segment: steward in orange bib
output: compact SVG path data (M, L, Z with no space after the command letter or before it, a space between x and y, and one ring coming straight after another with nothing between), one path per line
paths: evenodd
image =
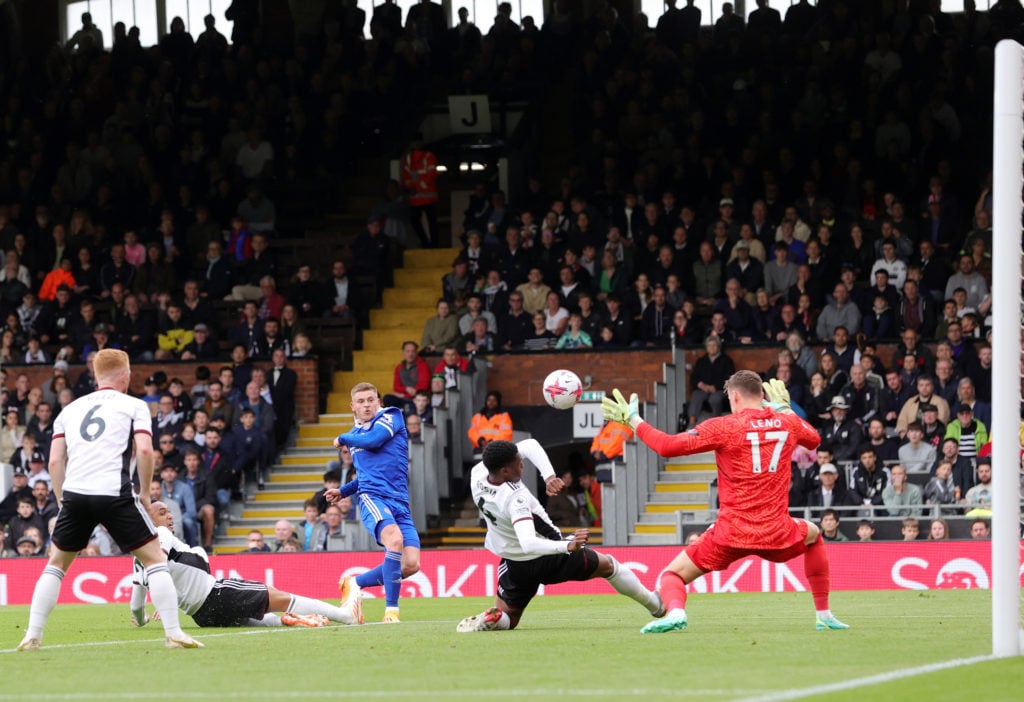
M623 456L625 442L633 438L633 432L628 426L612 421L607 421L593 440L590 449L592 458L597 462L605 462L612 461Z
M511 441L513 436L513 428L510 415L501 408L502 397L500 392L492 391L487 394L484 407L472 417L471 425L468 431L468 436L474 447L481 449L493 440L500 440Z

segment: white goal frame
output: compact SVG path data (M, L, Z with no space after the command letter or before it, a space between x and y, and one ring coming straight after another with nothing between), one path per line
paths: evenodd
M1003 40L995 48L993 138L993 290L999 290L993 305L992 434L993 497L992 512L992 654L997 657L1020 656L1022 647L1020 561L1020 494L1019 473L1021 445L1019 437L1021 358L1021 243L1024 196L1024 47L1012 40Z

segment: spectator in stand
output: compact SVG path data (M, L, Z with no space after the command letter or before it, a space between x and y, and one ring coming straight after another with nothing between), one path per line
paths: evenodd
M864 446L859 451L860 461L854 473L852 493L856 500L855 504L872 505L878 506L883 504L883 491L889 482L885 471L881 466L876 453L872 447Z
M819 483L811 487L806 497L806 506L812 508L812 514L822 510L820 514L824 515L824 511L833 511L833 507L850 505L850 499L844 481L840 481L837 468L832 462L826 462L819 467L818 472Z
M410 340L402 343L402 360L394 367L392 393L384 396L382 403L386 406L402 407L404 412L409 412L413 406L413 398L419 390L429 391L430 371L428 364L418 353L419 347L417 343Z
M209 361L218 359L219 351L216 342L210 339L209 330L205 324L196 324L193 330L193 340L185 346L180 357L182 361L189 360Z
M239 323L228 332L228 339L233 345L242 346L248 356L258 355L265 344L264 325L264 320L259 317L259 309L256 301L246 301L242 309L242 317Z
M536 312L532 317L533 328L524 341L522 348L525 350L535 351L553 348L557 341L558 337L551 331L547 327L547 321L543 312Z
M497 320L494 314L484 309L483 308L483 299L481 295L477 293L471 293L467 299L467 312L459 318L459 333L464 336L470 332L472 324L477 318L483 319L486 324L486 330L493 333L497 332Z
M206 263L197 271L197 278L201 281L203 289L201 293L203 297L214 300L224 299L230 292L233 286L233 276L230 263L223 253L223 245L217 241L211 241L207 247Z
M833 509L825 509L821 514L820 523L823 541L838 542L846 542L850 539L838 529L840 521L839 514Z
M920 406L921 416L920 422L924 433L923 441L938 450L941 445L945 435L946 428L944 424L938 420L938 409L934 404L928 403Z
M833 301L824 307L817 321L816 332L819 339L826 339L832 337L837 326L844 326L850 334L855 334L860 330L861 314L856 305L851 302L849 292L844 284L840 283L835 286L833 293Z
M324 286L313 278L311 265L303 264L298 267L293 282L286 295L287 301L295 307L301 317L305 318L322 316L325 296L324 291Z
M977 509L992 509L993 492L991 482L992 474L991 457L979 457L977 463L977 483L964 493L963 500L968 510ZM974 538L974 529L972 524L972 538Z
M330 301L323 316L347 319L362 323L365 310L358 284L348 276L345 263L340 260L335 260L332 264L332 275L326 284L326 299Z
M866 433L868 440L868 445L872 447L875 451L879 461L887 462L898 460L898 455L899 441L894 438L888 437L886 428L883 421L880 418L876 417L870 420L866 425Z
M390 259L391 251L391 241L387 235L383 234L380 218L373 214L368 220L365 228L353 241L350 246L353 259L353 272L360 275L367 275L373 277L379 282L378 291L391 284L392 268Z
M863 435L862 430L853 419L848 418L849 406L845 399L840 395L833 397L827 408L831 416L831 420L826 422L820 430L822 442L828 444L833 452L834 460L842 462L855 460Z
M959 440L952 438L942 440L941 453L931 471L935 476L939 462L948 462L951 466L951 479L958 499L974 486L976 481L974 461L959 454Z
M286 444L294 423L294 413L298 383L298 376L295 370L287 367L287 355L282 347L272 350L271 357L271 367L267 372L267 379L275 416L274 427L274 435L276 446L282 447Z
M706 353L695 362L691 379L691 392L688 407L688 417L687 426L695 426L706 402L709 406L713 417L720 415L725 411L726 397L724 391L725 382L735 370L732 359L722 352L722 344L718 338L710 337L704 341Z
M924 428L920 422L915 421L908 424L907 437L907 442L898 448L898 459L905 468L905 473L918 474L924 474L928 473L936 458L936 447L924 441Z
M864 313L862 320L863 333L870 339L887 339L895 336L897 329L896 319L893 311L890 307L886 296L882 294L876 294L871 308Z
M991 425L991 407L987 402L982 402L976 398L974 382L969 377L960 379L956 386L956 395L953 402L949 403L951 407L959 405L965 404L971 408L975 418L987 427Z
M168 305L165 316L158 322L157 331L157 342L158 348L154 355L155 359L160 360L178 359L187 346L194 340L194 331L187 328L183 319L181 307L178 303L173 302Z
M940 397L934 394L934 386L931 376L921 375L917 381L917 395L909 399L902 408L896 421L896 430L901 438L905 437L909 422L921 420L920 405L925 404L933 404L938 410L938 419L944 423L948 422L950 417L950 409L948 404Z
M765 290L772 305L777 305L782 298L797 282L797 265L790 262L790 247L783 242L776 242L772 249L775 259L770 263L766 263L764 268Z
M455 316L450 314L450 303L444 298L440 298L437 302L436 308L437 314L426 321L421 340L421 347L424 353L433 353L454 343L459 339L459 332L458 321Z
M714 246L706 241L700 244L700 258L693 263L693 295L699 308L709 309L714 305L718 296L722 294L723 289L722 280L723 268L721 259L715 255Z
M952 477L952 464L946 460L940 460L934 470L933 476L925 486L922 492L926 504L943 506L954 505L959 501L957 489ZM954 509L947 507L941 511L947 514L954 513Z
M966 374L973 380L975 393L978 399L986 403L991 402L992 394L991 388L992 384L992 347L987 341L978 345L976 360L968 364Z
M593 347L593 342L588 332L582 331L583 319L579 312L572 312L569 317L569 321L568 328L557 341L555 348L564 349L572 349L589 348Z
M946 284L944 299L954 298L953 292L960 288L966 291L966 304L968 308L979 310L982 314L986 314L991 300L988 286L984 278L975 269L973 259L968 253L960 256L956 273L949 277Z
M945 400L952 407L959 404L958 394L959 380L955 373L952 359L942 358L935 362L934 392ZM942 345L948 350L948 344Z
M956 417L946 427L945 439L954 439L958 441L958 452L960 456L970 459L975 458L982 446L988 442L988 434L985 425L974 417L973 410L969 404L963 403L957 407Z
M529 268L526 282L519 285L514 289L523 297L523 309L532 314L542 311L547 303L548 295L553 291L543 281L543 271L537 267Z
M913 329L918 335L930 338L934 333L936 323L934 302L928 297L920 295L918 282L908 279L903 286L903 294L896 312L898 323L900 330ZM879 334L874 338L882 338Z
M269 251L269 235L264 232L254 232L251 238L251 253L237 265L234 285L231 292L230 299L242 301L247 300L258 300L263 296L262 283L264 278L269 276L272 280L277 272L276 260L273 253Z
M455 302L457 295L461 292L468 292L472 290L473 284L473 278L469 272L469 261L461 254L454 259L452 266L452 270L442 277L442 297L451 304Z
M458 384L458 378L460 375L472 372L472 367L467 359L461 356L455 346L449 345L444 348L441 359L434 370L434 375L443 375L445 382L445 389L449 389L456 388Z
M879 411L880 391L866 380L866 373L860 365L851 365L849 376L851 381L845 385L840 392L849 407L849 416L861 426L866 426L871 419L875 418Z
M513 427L511 417L502 407L502 396L500 392L492 391L487 394L483 408L472 417L470 427L467 434L472 445L478 450L482 451L485 446L492 441L497 440L511 441L513 436Z

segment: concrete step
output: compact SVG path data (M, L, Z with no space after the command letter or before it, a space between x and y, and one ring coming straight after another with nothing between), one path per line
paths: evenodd
M676 530L675 524L641 523L635 524L635 534L675 534Z
M262 524L280 519L289 519L297 522L302 516L301 503L289 502L282 503L260 503L258 507L252 506L257 503L251 503L243 510L239 524L248 525L250 520L255 520L251 523L258 523Z
M674 533L670 534L646 533L638 533L634 532L629 534L628 539L628 545L633 546L637 545L642 546L665 545L680 545Z
M647 502L648 506L669 503L678 503L686 505L690 505L708 502L708 492L705 490L692 492L678 491L669 491L649 493Z
M659 472L658 479L659 482L674 483L686 483L701 484L708 486L717 476L715 473L707 471L672 471L664 470Z
M440 295L442 277L452 270L450 265L444 268L440 267L407 268L394 270L394 288L425 287L435 287Z
M709 510L709 506L707 502L699 502L685 503L678 500L671 502L649 502L645 505L644 512L649 514L654 513L673 513L677 511L692 512Z
M384 290L382 298L384 309L408 307L424 307L427 300L431 300L435 303L442 293L440 281L435 285L420 286L401 288L389 288Z
M667 459L667 463L672 465L699 464L715 465L714 452L706 452L704 453L685 456L672 457Z
M707 483L674 482L665 482L659 480L655 485L655 492L660 493L702 493L705 497L708 489Z
M314 472L304 472L284 473L271 475L269 485L272 488L279 488L294 489L298 486L303 486L308 483L316 484L318 482L322 482L322 472Z
M356 350L353 355L353 371L361 374L370 373L376 374L393 372L395 367L401 360L401 353L386 354L376 350ZM410 340L418 341L421 335L418 331L415 335L410 335ZM332 377L332 387L340 387L336 377ZM391 386L385 389L390 392ZM338 375L337 371L334 376Z
M471 517L461 517L454 519L453 528L465 528L478 527L482 518L478 514L475 518Z
M403 269L429 268L443 268L450 270L454 259L458 254L460 250L456 248L447 249L411 249L404 252Z
M384 329L382 330L367 330L363 336L363 350L370 351L385 352L389 358L393 359L396 364L401 357L401 350L403 342L409 339L412 330L402 329ZM422 332L422 326L415 330L414 336L419 337Z
M348 431L353 427L353 422L345 424L324 423L318 424L307 424L299 426L299 439L316 440L322 440L326 439L328 443L339 434Z
M713 463L675 464L667 463L664 468L665 472L681 474L694 474L707 473L713 476L717 475L717 466Z
M248 504L257 505L262 505L268 503L276 504L285 503L294 503L299 505L301 510L301 504L306 500L310 498L319 487L311 491L306 489L282 490L275 490L271 489L257 492Z
M333 450L325 452L305 453L279 456L278 465L289 466L301 466L322 465L325 461L337 458L337 451Z
M374 331L392 329L400 329L408 331L418 342L427 319L436 313L436 297L431 303L429 307L422 304L428 302L425 300L421 301L421 305L399 308L377 309L371 310L370 323L370 330Z

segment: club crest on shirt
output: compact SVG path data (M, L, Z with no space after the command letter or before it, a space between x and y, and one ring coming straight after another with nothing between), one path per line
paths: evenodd
M693 429L688 429L686 433L690 435L697 436L699 436L699 432L695 428Z

